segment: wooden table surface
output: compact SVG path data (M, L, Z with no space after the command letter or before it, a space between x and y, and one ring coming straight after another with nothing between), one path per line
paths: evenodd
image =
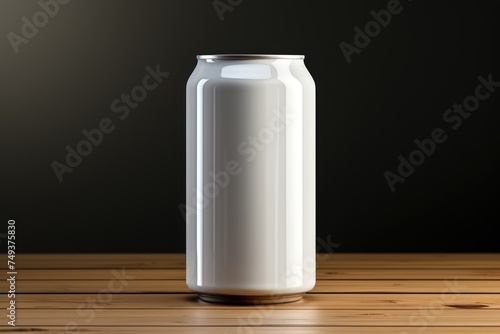
M7 281L3 280L0 284L4 292L0 307L3 311L0 333L35 332L46 333L172 333L228 333L246 334L269 333L376 333L380 334L405 333L500 333L500 254L317 254L317 286L299 302L276 305L231 306L201 302L185 285L185 254L101 254L17 255L16 306L16 327L7 326Z

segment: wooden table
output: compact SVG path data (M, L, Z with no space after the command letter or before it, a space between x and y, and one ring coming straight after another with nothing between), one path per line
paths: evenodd
M83 254L35 255L21 254L16 257L17 270L16 291L16 327L7 326L6 316L8 301L5 292L9 290L6 279L0 285L4 293L1 303L2 320L0 333L28 332L53 333L116 333L236 333L240 334L273 333L376 333L380 334L405 333L500 333L500 254L318 254L318 280L315 289L298 302L271 306L229 306L202 302L186 288L184 279L185 258L184 254Z

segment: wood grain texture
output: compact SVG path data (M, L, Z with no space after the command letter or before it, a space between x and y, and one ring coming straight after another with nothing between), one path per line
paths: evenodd
M365 334L442 333L500 333L500 254L317 254L317 286L299 302L269 306L232 306L202 302L185 286L185 254L21 254L16 257L18 272L16 286L17 326L14 328L0 322L0 333L38 332L43 333L116 333L253 333L361 333ZM5 311L8 301L5 295L0 300L0 307ZM0 283L0 291L7 291L7 283L4 279Z
M434 314L423 312L419 314L419 310L313 310L291 309L281 310L275 309L271 306L252 306L248 308L234 308L225 310L213 309L184 309L166 310L150 309L146 311L131 309L122 310L110 309L99 310L91 309L76 310L62 309L56 310L24 309L18 309L18 326L64 326L69 323L75 323L83 326L88 325L103 326L107 325L144 326L238 326L242 323L248 323L249 327L262 326L392 326L425 325L440 326L500 326L500 310L478 309L452 309Z
M357 268L346 268L344 269L323 269L317 273L317 280L345 279L350 280L365 279L372 280L380 279L407 280L443 280L453 278L464 280L495 280L500 279L500 269L428 269L424 270L420 269L387 269L373 268L369 269ZM114 278L112 270L108 269L23 269L19 278L23 280L106 280ZM126 268L127 274L131 275L140 280L185 280L185 269L132 269Z
M495 294L464 294L450 295L447 299L435 294L337 294L333 296L326 294L306 294L302 300L294 303L280 304L275 305L274 309L363 309L367 310L386 309L409 309L418 310L431 305L435 308L447 308L470 309L475 308L484 309L500 309L500 296ZM180 293L178 294L115 294L109 298L100 298L95 294L21 294L16 297L20 308L33 309L73 309L88 303L89 307L94 304L100 309L136 309L139 304L142 309L193 309L197 308L220 309L233 309L235 306L209 303L200 300L193 293ZM8 307L6 300L0 300L0 308ZM242 308L246 306L236 306Z
M317 254L317 269L358 268L392 268L397 269L408 268L415 269L419 268L426 269L444 269L463 268L500 269L500 254L489 253L479 254L466 254L460 253L444 254L348 254L332 253L334 254ZM19 268L30 269L100 269L119 268L176 269L185 269L185 254L17 254L16 261ZM6 261L0 264L2 269L6 269Z
M440 293L455 289L462 293L500 293L500 280L458 280L452 278L445 280L393 280L317 280L316 285L310 293L436 293ZM137 280L132 278L121 281L116 278L109 280L41 280L37 281L31 280L18 280L17 286L19 293L91 293L103 290L112 293L186 293L191 292L186 285L185 280ZM7 288L7 282L3 280L0 284L0 290L4 292Z
M499 328L486 326L482 327L458 327L454 326L440 327L426 327L424 331L419 327L405 326L407 327L397 326L387 327L383 326L377 327L358 326L340 327L311 326L297 327L282 326L278 327L254 326L250 328L242 327L235 328L230 326L221 327L217 326L211 327L196 326L184 327L174 326L166 327L152 326L130 327L116 326L97 326L79 327L78 332L67 330L63 327L59 326L46 326L42 327L26 326L21 326L13 330L2 331L0 328L0 333L12 333L29 332L57 334L79 333L92 334L100 334L104 333L109 334L162 334L166 333L195 334L239 334L243 333L262 334L363 334L451 334L499 334Z

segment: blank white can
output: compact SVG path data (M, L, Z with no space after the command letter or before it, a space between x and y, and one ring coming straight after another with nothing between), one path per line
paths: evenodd
M280 303L298 300L315 286L315 84L304 64L304 55L223 54L198 56L198 63L187 84L186 131L186 153L187 175L186 179L187 261L187 285L205 301L233 303Z

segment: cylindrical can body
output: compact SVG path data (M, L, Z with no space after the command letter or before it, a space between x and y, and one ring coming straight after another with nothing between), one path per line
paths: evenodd
M187 84L186 129L186 161L187 285L206 301L248 303L256 301L274 303L297 300L315 284L315 84L304 64L303 56L257 55L214 55L210 56L198 56L198 63Z

